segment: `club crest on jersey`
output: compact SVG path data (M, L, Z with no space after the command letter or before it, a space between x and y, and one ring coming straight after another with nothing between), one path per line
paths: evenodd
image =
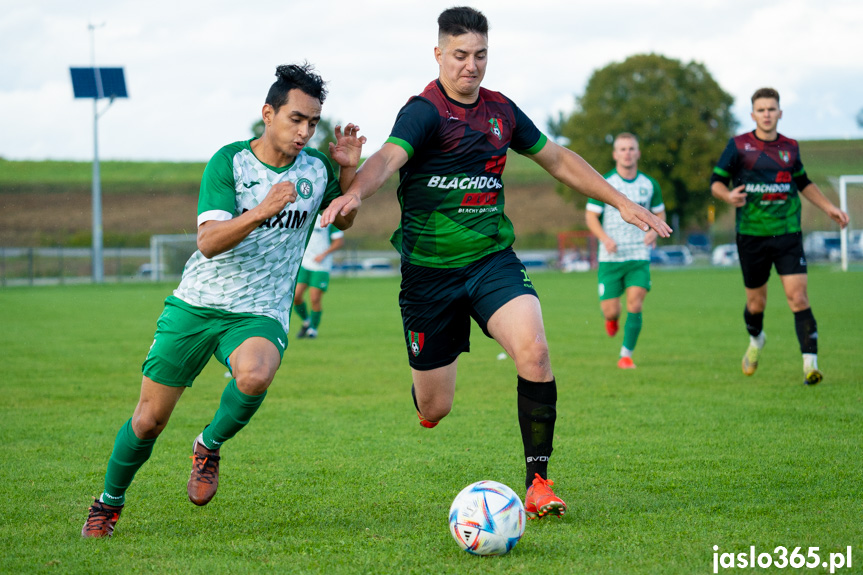
M782 161L787 164L789 162L790 158L789 152L785 150L781 150L777 152L779 156Z
M298 195L304 199L308 199L312 195L313 191L313 187L311 181L305 178L301 178L301 179L297 181L295 187Z
M422 349L424 344L424 333L419 333L411 331L409 332L410 342L410 347L414 357L418 356Z
M502 132L500 126L499 120L496 118L492 118L488 121L491 125L491 131L499 140L502 139Z

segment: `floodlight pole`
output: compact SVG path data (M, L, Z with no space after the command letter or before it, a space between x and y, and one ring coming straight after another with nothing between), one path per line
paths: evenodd
M93 107L94 155L92 181L92 274L94 283L103 283L104 279L103 244L102 210L101 192L100 169L98 147L98 98L93 98ZM98 25L88 24L91 37L91 60L92 66L96 71L95 52L95 28L105 26L103 23ZM99 73L95 73L95 79L97 86L97 93L101 93L101 79Z

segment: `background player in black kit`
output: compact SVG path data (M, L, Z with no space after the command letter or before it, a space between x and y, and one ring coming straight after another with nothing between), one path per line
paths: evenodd
M789 306L794 314L795 327L803 358L804 383L811 385L819 383L823 376L817 365L818 337L816 322L810 307L807 291L807 266L802 244L801 223L801 194L844 228L850 218L832 203L807 176L801 160L797 142L778 133L778 120L782 117L778 92L771 88L761 88L752 95L752 118L756 124L756 130L731 138L711 176L711 191L714 196L736 207L737 246L746 290L745 323L750 336L750 344L742 360L742 370L745 375L755 374L766 337L762 328L767 295L767 283L773 264L780 276Z

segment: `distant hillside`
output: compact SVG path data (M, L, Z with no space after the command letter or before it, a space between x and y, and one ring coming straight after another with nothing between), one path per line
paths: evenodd
M90 245L92 164L88 162L30 161L9 161L0 159L0 246L69 245ZM106 245L147 245L151 234L194 232L199 184L204 163L134 162L103 161L100 166L103 196L103 226ZM506 213L514 222L519 244L525 247L554 247L558 231L583 228L583 211L560 197L555 191L555 181L533 162L515 154L509 154L505 176L507 191ZM810 177L819 184L828 196L838 202L830 180L842 174L863 173L863 140L801 142L801 152ZM395 176L374 196L364 203L361 213L347 238L363 249L386 249L388 236L397 225L399 211L395 191L397 181ZM804 217L809 229L830 229L833 224L805 201ZM852 202L852 217L856 227L863 227L863 201ZM728 233L734 226L727 210L716 223L717 232ZM707 179L705 175L705 193L709 193ZM610 166L596 166L602 171Z

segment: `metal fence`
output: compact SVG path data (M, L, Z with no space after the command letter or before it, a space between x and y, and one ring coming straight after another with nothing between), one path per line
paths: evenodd
M69 284L92 282L92 248L47 247L0 247L0 286ZM146 265L150 260L150 250L146 248L105 248L103 252L104 274L105 281L110 282L136 281L142 279L142 270L146 270Z

